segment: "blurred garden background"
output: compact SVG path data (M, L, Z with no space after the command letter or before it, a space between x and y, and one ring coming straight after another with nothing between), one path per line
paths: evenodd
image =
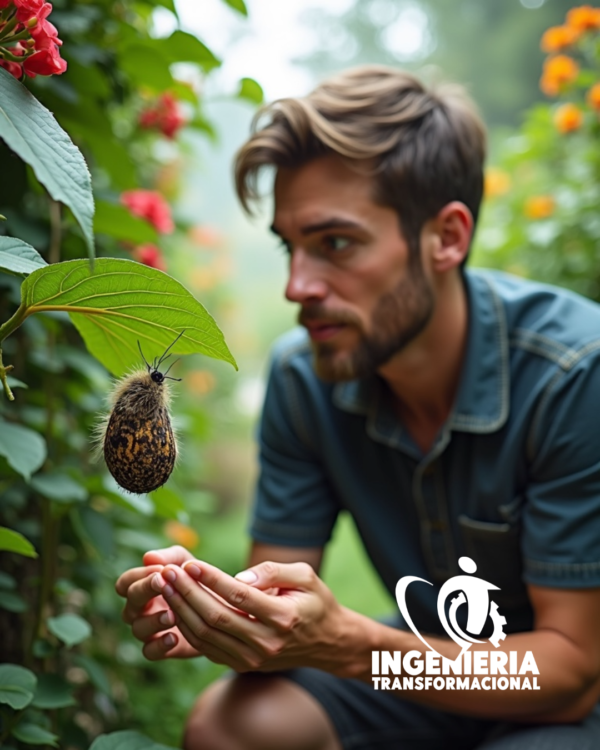
M87 350L65 311L33 315L1 345L16 400L0 397L0 526L19 532L38 554L0 551L0 662L24 665L38 675L37 697L23 709L0 693L0 742L17 749L32 744L84 749L101 733L133 728L166 745L178 746L185 717L199 691L222 671L207 661L148 663L120 618L121 602L114 592L114 581L126 568L140 564L143 552L176 543L233 574L243 568L248 546L246 527L256 473L254 433L260 408L270 343L294 324L296 311L283 300L286 260L269 231L270 204L252 221L241 212L234 195L231 164L261 100L306 93L325 74L357 64L374 61L409 68L428 81L451 80L464 84L478 104L491 133L485 198L471 263L564 285L600 300L600 10L562 0L455 0L451 3L417 0L54 0L51 19L63 43L59 51L68 68L56 75L26 76L25 85L50 110L83 153L90 168L96 208L95 229L97 257L128 258L164 271L185 285L216 319L240 369L195 354L177 364L173 412L183 456L167 486L146 497L123 494L91 455L90 436L111 386L112 376ZM0 234L19 238L34 247L48 263L87 257L85 238L70 212L48 196L33 171L0 140ZM395 605L373 575L348 519L342 517L322 575L343 603L375 617L391 612ZM0 325L19 306L21 275L0 273ZM8 440L8 426L20 425L39 437L20 446Z

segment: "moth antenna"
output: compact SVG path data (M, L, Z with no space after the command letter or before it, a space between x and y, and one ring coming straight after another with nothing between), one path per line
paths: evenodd
M177 342L185 332L184 328L180 333L175 339L167 348L164 352L162 356L159 360L157 364L155 369L159 367L164 360L166 356L169 351Z
M170 376L166 376L165 374L164 379L169 379L177 382L181 382L182 380L182 378L174 378Z
M151 369L151 368L144 355L139 340L137 340L138 347L143 360L147 367L148 371L149 373Z
M164 374L164 377L166 377L171 368L179 361L180 361L180 358L171 363L171 364L168 368ZM176 380L180 380L182 379L178 379ZM170 378L173 379L175 378ZM171 356L170 354L169 356Z

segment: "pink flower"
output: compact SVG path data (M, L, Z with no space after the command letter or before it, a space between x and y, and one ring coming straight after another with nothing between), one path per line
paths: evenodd
M49 3L45 3L44 0L14 0L14 4L17 8L16 17L20 22L25 23L31 18L34 17L41 19L45 19L52 12L52 5Z
M166 234L173 232L174 226L169 205L157 191L139 189L127 191L121 194L121 203L128 208L133 215L145 219L155 227L158 232Z
M45 49L41 49L25 59L23 63L23 68L28 77L35 77L37 74L46 76L64 73L67 68L67 64L65 60L61 58L58 49L53 44L51 48Z
M148 266L162 271L166 271L166 263L160 249L156 246L152 244L144 244L144 245L137 246L133 252L134 257L140 262Z

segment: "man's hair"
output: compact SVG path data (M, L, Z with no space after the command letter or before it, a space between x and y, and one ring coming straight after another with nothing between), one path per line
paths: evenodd
M245 210L251 213L251 203L258 199L258 175L264 166L296 168L319 156L336 153L352 166L369 164L375 187L374 202L395 209L413 256L419 253L419 237L423 224L451 201L461 201L467 206L476 222L483 190L483 168L486 140L484 124L462 86L446 84L428 89L415 77L407 72L380 65L368 65L354 68L328 78L306 97L280 99L260 109L254 119L251 136L238 152L235 163L235 177L237 193Z

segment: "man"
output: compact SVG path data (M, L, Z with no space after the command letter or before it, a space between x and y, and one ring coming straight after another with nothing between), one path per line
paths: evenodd
M144 567L125 572L116 587L128 600L123 614L150 659L203 655L240 673L211 686L196 704L185 733L187 750L338 750L342 748L561 748L598 748L600 741L600 626L600 445L593 417L600 387L600 312L596 306L570 293L497 274L467 272L464 268L483 190L484 130L471 104L455 87L428 91L414 76L371 65L330 78L305 98L276 101L237 156L236 184L244 207L256 196L257 175L265 167L275 167L273 231L280 237L291 261L285 297L299 305L299 323L307 330L286 335L275 350L261 426L261 472L252 527L254 541L249 569L233 579L178 547L146 554ZM499 588L490 592L507 624L494 632L500 651L534 655L540 690L374 690L370 655L375 651L428 652L418 635L371 620L341 606L316 574L339 510L350 511L376 568L391 592L404 575L423 580L409 588L408 611L417 630L438 653L454 661L462 649L442 629L436 605L439 588L471 558L481 579ZM470 651L490 650L489 643L478 642Z

